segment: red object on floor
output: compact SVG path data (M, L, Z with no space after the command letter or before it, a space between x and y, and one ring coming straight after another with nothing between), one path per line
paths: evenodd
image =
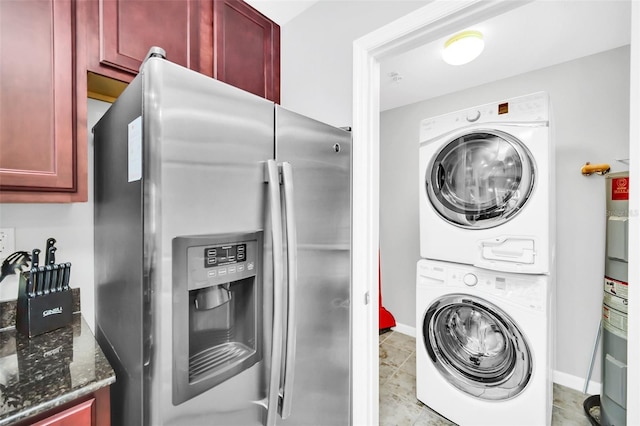
M379 256L379 330L386 330L396 326L395 320L392 314L386 309L382 305L381 283L380 264L380 253Z

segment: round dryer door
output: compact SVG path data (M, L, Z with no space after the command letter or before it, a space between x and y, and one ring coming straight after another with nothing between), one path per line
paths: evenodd
M532 374L532 357L529 345L524 336L512 319L498 307L483 299L461 294L451 294L436 300L427 311L423 323L423 338L429 357L440 373L454 386L469 395L485 400L505 400L515 397L527 386Z
M528 199L534 187L535 173L533 160L529 151L518 139L504 132L489 129L475 131L455 138L445 145L435 156L425 176L427 195L432 205L441 217L457 226L473 229L484 229L497 226L509 220L520 211Z

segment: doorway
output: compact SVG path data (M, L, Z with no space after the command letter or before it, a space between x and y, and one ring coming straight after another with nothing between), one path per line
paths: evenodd
M371 283L376 283L379 215L379 173L378 169L379 153L379 95L380 61L389 56L401 53L477 22L519 7L523 3L470 1L466 2L453 2L436 1L415 12L356 41L354 47L354 188L360 189L354 193L354 216L360 219L354 223L354 251L353 255L354 299L360 294L369 296L369 300L376 300L377 290ZM367 348L371 355L363 357L353 353L358 362L354 364L354 423L376 423L377 413L377 331L377 311L372 305L354 303L354 348ZM638 114L639 86L638 52L631 48L631 111L630 140L635 142L630 144L629 150L632 181L638 171L633 167L640 159L637 143L640 127L636 118ZM639 366L629 366L629 398L638 399L640 381ZM639 246L637 215L631 226L630 254L638 253ZM630 312L632 319L640 313L640 300L632 294ZM632 357L640 352L638 338L629 341L629 352ZM630 264L630 281L638 282L638 264ZM633 24L631 46L639 45L637 24ZM628 413L629 422L640 417L640 409L631 408ZM640 22L640 8L636 4L632 10L633 22ZM631 195L631 209L637 211L639 198L637 193ZM640 335L637 331L630 330L628 335Z

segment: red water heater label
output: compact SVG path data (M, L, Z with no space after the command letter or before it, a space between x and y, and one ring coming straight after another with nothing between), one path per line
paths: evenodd
M612 200L629 200L629 177L622 177L620 178L612 178Z

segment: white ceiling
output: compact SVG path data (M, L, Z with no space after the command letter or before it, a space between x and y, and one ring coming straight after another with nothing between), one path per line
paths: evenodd
M471 29L479 30L484 34L485 48L480 57L466 65L450 66L441 60L441 48L448 36L398 56L384 60L381 64L381 110L389 109L473 87L626 45L630 42L630 1L613 1L542 0L530 3L504 14L460 30Z
M629 44L630 38L630 14L631 0L538 0L524 5L514 10L464 29L476 29L484 34L485 48L480 57L468 64L455 67L441 61L440 50L448 36L395 57L385 59L381 64L381 91L380 95L381 111L436 97L539 69ZM282 26L319 1L317 0L244 0L262 13Z
M319 0L245 0L245 2L249 4L264 15L281 26L283 25L307 9L315 4Z

